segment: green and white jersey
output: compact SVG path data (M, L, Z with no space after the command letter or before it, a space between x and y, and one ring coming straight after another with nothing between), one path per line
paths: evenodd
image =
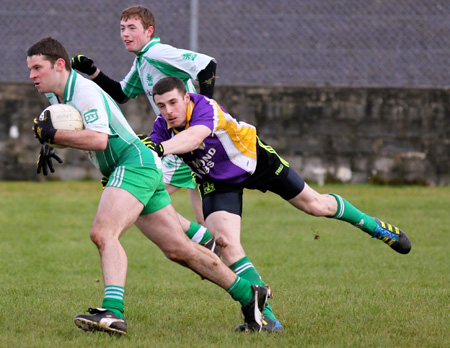
M128 123L120 109L111 97L92 81L85 78L72 69L64 92L64 101L60 101L56 95L52 93L45 93L51 104L64 103L72 106L79 111L82 116L85 129L89 129L99 132L108 134L109 138L108 144L105 150L101 151L88 151L86 152L90 160L100 171L104 176L109 177L116 167L123 165L149 167L161 169L161 162L156 153L147 148L137 136Z
M151 104L156 115L158 115L159 111L152 98L152 90L154 85L161 79L168 76L175 76L181 79L185 84L188 92L195 93L195 88L191 79L196 79L199 72L205 68L213 58L209 56L184 49L179 49L169 45L160 43L160 38L153 38L137 55L129 72L125 78L121 81L121 86L124 94L131 98L135 98L140 94L145 93Z

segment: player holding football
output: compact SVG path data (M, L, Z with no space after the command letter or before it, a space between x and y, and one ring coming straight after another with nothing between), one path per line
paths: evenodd
M263 192L270 191L276 193L296 208L314 216L323 216L348 222L375 238L380 239L396 251L403 254L409 253L411 245L407 235L400 229L363 213L337 194L320 194L307 185L304 181L274 149L259 138L255 127L247 123L238 121L214 100L197 94L188 93L181 80L175 77L168 77L159 81L153 88L153 98L160 111L151 134L151 140L146 141L148 147L152 149L160 156L168 154L178 154L195 173L201 192L206 225L216 239L224 262L241 277L247 279L254 284L264 284L259 274L245 253L240 241L243 188L256 189ZM274 316L268 304L264 312L263 328L272 331L282 330L281 324ZM245 325L241 325L238 329L245 329Z
M152 100L152 88L157 81L166 76L176 76L182 79L188 91L195 93L195 89L191 79L198 79L200 87L200 94L213 98L216 66L215 59L203 54L182 49L178 49L160 42L160 38L155 36L155 17L148 8L141 6L133 6L124 10L121 15L120 28L121 37L126 49L136 55L134 62L128 74L120 83L108 77L95 66L93 60L83 55L78 55L72 58L72 68L86 74L104 90L118 103L125 103L131 98L135 98L140 94L145 93L156 115L160 112ZM203 227L204 221L199 194L190 169L177 156L169 155L162 159L164 178L167 190L171 194L184 187L188 189L189 194L197 223L191 222L179 214L180 221L184 230L189 238L216 252L215 243L210 233Z
M243 315L251 331L260 331L262 326L262 314L267 298L272 295L269 286L256 286L232 272L213 252L189 240L183 232L162 179L161 162L154 152L149 150L132 130L118 106L102 89L70 68L70 61L66 49L56 40L50 37L40 40L27 50L27 64L30 71L30 77L39 93L45 93L51 104L61 103L69 104L78 110L82 116L85 130L55 130L48 110L34 120L34 132L40 143L56 144L86 151L91 161L108 180L101 197L90 235L100 254L105 289L102 307L88 310L90 315L75 315L74 322L80 329L122 334L127 334L127 325L124 315L124 296L127 268L127 257L119 239L131 225L136 224L140 231L160 248L169 259L187 267L226 290L233 298L241 303Z

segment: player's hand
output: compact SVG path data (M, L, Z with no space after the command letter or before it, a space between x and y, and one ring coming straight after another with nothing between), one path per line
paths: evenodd
M102 177L101 181L100 181L102 185L102 186L104 190L109 180L107 177Z
M138 138L147 146L148 143L151 142L151 138L148 136L144 134L137 134Z
M198 176L192 171L191 172L192 181L196 184L198 184L197 181Z
M39 140L41 144L45 143L54 144L54 138L56 130L53 126L50 115L50 111L46 110L44 113L34 119L34 124L33 128L35 135L35 137Z
M92 75L96 72L97 68L94 64L94 62L91 58L87 57L84 55L78 55L73 57L72 58L72 68L77 70L88 75Z
M59 163L63 163L63 160L56 154L54 149L48 145L44 143L41 147L41 148L37 163L37 174L40 174L42 170L44 176L47 176L48 172L48 169L50 169L50 172L53 173L55 172L52 161L52 157L53 158Z
M161 143L156 143L151 140L150 137L147 136L142 134L138 134L139 139L149 148L158 154L159 157L163 157L164 153L164 149Z

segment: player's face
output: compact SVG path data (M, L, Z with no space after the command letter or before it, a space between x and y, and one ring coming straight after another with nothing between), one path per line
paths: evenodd
M43 55L34 55L27 58L27 64L30 71L29 77L33 80L35 86L40 93L44 93L55 92L58 85L58 77L56 73L55 67L49 60L45 59Z
M136 18L130 18L127 20L121 20L120 25L121 38L124 43L127 50L136 54L150 41L155 28L151 27L144 29L144 28L140 20Z
M155 103L158 107L161 114L168 124L170 126L174 128L184 127L186 125L187 115L187 105L190 101L190 97L187 92L184 96L177 90L175 89L171 91L160 95L155 95L154 98Z

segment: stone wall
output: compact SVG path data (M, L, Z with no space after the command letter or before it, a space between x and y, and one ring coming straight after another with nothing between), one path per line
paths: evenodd
M260 138L271 145L306 179L320 183L327 181L338 181L348 183L380 182L385 183L413 183L435 185L450 185L450 109L449 90L443 89L326 88L266 87L238 87L216 86L215 98L235 117L256 125ZM56 150L64 160L64 165L55 164L57 172L47 177L35 174L35 164L40 147L31 130L33 118L47 106L47 100L37 93L32 84L0 84L0 180L56 180L100 178L101 176L80 151L70 149ZM150 132L155 115L144 96L120 106L136 132Z

